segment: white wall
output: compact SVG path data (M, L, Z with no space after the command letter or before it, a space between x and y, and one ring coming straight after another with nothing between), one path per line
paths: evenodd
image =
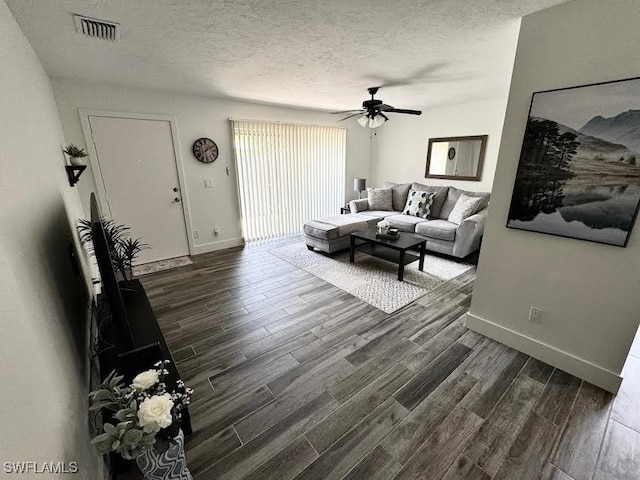
M626 249L505 228L512 190L532 93L536 91L632 77L640 74L640 31L637 27L640 5L636 0L605 2L598 0L581 0L568 3L525 17L522 22L492 197L492 204L486 228L468 325L478 330L612 391L617 389L621 371L640 318L640 225L636 225ZM532 304L543 309L542 323L539 325L526 321Z
M101 457L97 456L89 442L86 396L88 392L86 302L81 284L73 275L66 246L75 230L72 225L83 212L76 189L69 187L64 168L64 157L61 151L62 131L49 80L32 49L8 10L4 1L0 0L0 146L0 352L2 371L0 395L1 461L77 461L80 469L77 479L101 479ZM0 478L29 477L29 475L5 475L3 464ZM37 475L49 478L69 478L69 475Z
M340 125L336 120L336 116L321 112L264 105L235 101L173 94L148 90L100 85L61 79L52 79L53 87L67 141L85 146L78 109L93 109L168 115L177 117L180 152L184 166L187 186L186 196L192 219L190 230L200 230L200 239L194 240L197 254L242 243L238 200L230 131L229 118ZM347 164L344 182L346 200L356 198L358 194L352 191L354 177L370 177L371 149L368 132L353 120L347 123ZM191 152L193 142L199 137L209 137L217 143L220 151L219 157L213 164L205 165L196 161ZM83 202L87 203L89 194L95 188L90 173L79 182ZM213 178L214 189L204 189L204 176ZM221 233L217 238L213 234L213 226L220 226ZM227 176L225 170L228 166L231 174ZM335 210L338 215L340 205L336 205Z
M452 185L461 189L473 191L491 191L494 178L506 107L509 81L512 70L520 24L519 20L514 20L502 25L500 33L502 40L489 54L496 59L504 79L504 88L496 92L496 96L482 101L437 107L423 107L420 117L390 113L390 120L378 129L373 137L373 154L372 181L367 181L368 186L379 186L386 181L401 182L418 182L433 185ZM480 181L466 181L425 178L425 170L429 138L463 136L488 135L482 176ZM452 78L451 82L464 82L471 91L476 83L473 71L469 71L460 78ZM420 86L411 87L435 90L428 82ZM402 105L403 108L417 108L417 105Z
M420 117L397 114L377 130L374 139L373 186L379 186L386 181L403 182L418 182L433 185L452 185L462 189L476 191L491 191L504 119L507 96L506 91L504 97L477 102L433 109L424 109ZM477 135L488 135L483 171L481 181L457 181L425 178L426 158L429 138ZM507 70L504 75L510 75Z

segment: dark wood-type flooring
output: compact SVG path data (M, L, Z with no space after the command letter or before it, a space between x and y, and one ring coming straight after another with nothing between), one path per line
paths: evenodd
M196 480L207 479L479 479L640 479L640 359L631 359L627 366L636 376L625 381L616 401L609 393L463 327L461 319L469 307L475 270L447 283L391 316L269 253L274 244L256 247L238 248L193 257L193 265L141 278L185 381L196 389L191 408L194 433L187 441L187 459Z

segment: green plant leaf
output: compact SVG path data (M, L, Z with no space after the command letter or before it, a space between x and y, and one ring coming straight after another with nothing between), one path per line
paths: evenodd
M116 418L121 422L125 421L128 413L129 413L129 410L127 409L120 409L122 410L117 411L115 415L115 419Z
M109 408L114 405L114 402L109 400L103 400L105 401L100 401L93 404L89 407L89 411L94 411L99 410L103 408Z
M100 442L110 441L112 440L112 436L107 433L103 433L93 438L90 443L95 444L102 443Z
M127 431L124 438L125 443L128 445L134 446L138 444L142 438L143 435L141 430L136 429L130 429L132 430Z
M68 144L63 150L66 154L72 157L82 158L87 156L87 153L85 152L83 148L75 146L74 144Z
M101 389L91 393L93 394L93 399L97 401L109 399L110 401L113 397L113 396L110 391L109 391L105 389Z
M104 454L108 453L112 451L111 444L109 443L101 443L103 444L98 444L97 443L96 448L100 454Z
M154 444L156 441L155 434L151 433L147 433L146 435L145 433L140 441L141 446L142 445L149 446Z

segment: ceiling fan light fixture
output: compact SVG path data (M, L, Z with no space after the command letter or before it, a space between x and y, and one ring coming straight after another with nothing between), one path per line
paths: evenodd
M386 104L381 100L373 98L378 91L378 87L372 87L368 89L371 99L363 101L361 110L351 110L336 112L331 112L334 114L349 115L339 120L344 121L356 117L360 127L374 129L380 127L389 119L386 115L392 113L415 115L421 115L422 112L418 110L402 109Z
M373 129L377 128L385 123L385 118L380 115L378 115L369 119L369 127Z
M357 119L357 122L364 128L366 128L369 122L369 119L367 115L363 115Z

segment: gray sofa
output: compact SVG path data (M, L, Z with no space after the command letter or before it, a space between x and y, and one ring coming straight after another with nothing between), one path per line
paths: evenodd
M391 227L406 232L414 232L427 237L426 249L432 251L460 258L464 258L478 249L483 235L490 197L490 192L473 192L460 190L452 186L448 187L430 186L417 183L396 184L387 182L381 188L392 188L393 211L369 211L368 199L354 200L349 203L351 213L378 220L384 218L390 223ZM430 218L426 220L419 217L406 215L402 213L409 191L412 187L415 190L423 190L436 193L431 209ZM470 196L482 197L482 199L475 213L457 225L447 220L459 197L462 192Z

